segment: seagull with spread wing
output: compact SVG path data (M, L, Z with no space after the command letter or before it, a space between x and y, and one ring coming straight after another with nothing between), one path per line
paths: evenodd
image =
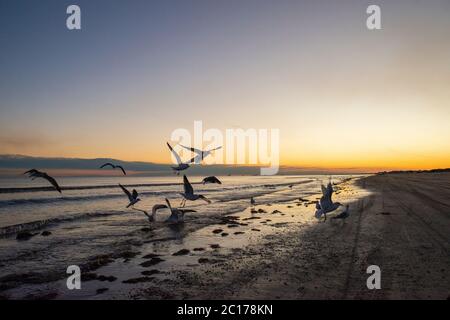
M128 209L131 206L135 206L133 205L142 200L139 198L138 197L138 192L134 189L133 189L131 194L125 187L120 184L119 185L120 187L127 196L129 200L129 204L127 206Z
M316 205L316 209L315 216L318 220L323 214L326 222L326 214L335 210L339 208L339 207L343 205L339 202L333 202L332 199L333 190L331 182L329 182L327 186L321 185L322 192L322 196L318 203Z
M131 209L138 211L143 212L147 217L150 223L156 221L156 214L159 209L168 208L167 205L161 204L157 204L152 207L152 211L150 215L146 210L144 210L132 207L134 208Z
M180 144L180 146L195 153L197 155L190 161L197 164L200 163L209 155L214 151L222 148L222 146L217 147L209 150L201 150L196 148L184 146Z
M105 168L103 167L109 166L113 169L119 168L123 173L125 176L126 174L126 172L123 167L119 165L115 165L111 163L106 163L101 166L99 167L101 168Z
M179 175L179 172L187 169L190 167L188 163L190 163L194 162L195 157L190 160L187 162L183 162L177 152L173 149L171 145L167 142L167 146L168 146L171 152L175 158L177 162L177 166L175 167L170 167L177 173L175 174Z
M202 181L203 184L212 183L222 184L222 183L217 177L213 176L209 176L205 178Z
M35 169L32 169L27 171L23 174L28 174L31 179L33 180L37 178L42 178L46 180L60 193L62 193L62 191L56 180L52 177L47 174L47 173L39 171Z
M183 175L183 179L184 193L180 193L183 197L184 198L181 203L181 207L185 207L186 200L195 201L199 199L201 199L207 202L207 203L211 203L211 201L204 196L203 195L195 194L192 186L185 175Z
M166 218L166 222L173 223L179 223L184 222L184 217L185 213L192 212L196 212L196 210L190 209L185 209L173 208L167 198L165 198L165 200L167 204L169 209L170 209L171 213L170 217L167 220Z

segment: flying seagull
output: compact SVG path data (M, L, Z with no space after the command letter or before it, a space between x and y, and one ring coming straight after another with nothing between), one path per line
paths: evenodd
M191 147L187 147L180 144L180 146L197 154L190 162L199 163L202 161L209 155L214 151L219 149L223 147L221 146L208 150L202 150Z
M115 165L111 163L107 163L103 164L100 168L105 168L103 167L109 166L113 169L119 168L124 173L122 174L126 175L126 172L123 167L119 165Z
M168 208L167 205L161 204L157 204L152 207L152 211L150 215L146 210L144 210L136 208L131 208L137 211L143 212L147 217L149 221L150 222L154 222L156 219L156 214L157 210L165 208Z
M173 149L171 145L167 142L167 145L174 156L177 162L177 166L175 167L170 167L177 173L175 174L179 175L179 172L185 170L189 168L189 164L187 163L191 163L194 162L195 157L190 160L187 162L183 162L177 152Z
M185 175L183 175L183 177L184 193L180 193L183 197L184 198L181 203L181 207L185 207L186 200L194 201L200 199L201 199L207 202L207 203L211 203L211 201L204 196L203 195L195 194L192 186Z
M335 210L341 206L342 206L342 204L338 202L333 202L332 200L332 196L333 190L331 182L330 181L325 189L324 185L321 186L322 192L322 196L318 203L316 205L316 209L315 216L318 220L323 214L326 222L326 214Z
M338 215L331 218L334 219L343 219L341 220L345 221L345 219L349 217L349 205L346 205L346 209Z
M184 217L185 213L192 212L196 212L196 210L190 209L185 209L173 208L167 198L165 198L165 200L171 212L170 218L166 219L166 222L173 223L179 223L184 222Z
M45 172L41 172L35 169L32 169L27 171L23 174L28 174L31 179L33 180L37 178L41 178L45 179L49 182L50 182L53 187L60 193L62 193L62 191L60 187L54 178L50 176L46 173Z
M128 209L131 206L142 200L139 198L138 197L138 193L134 188L131 194L124 186L122 186L119 182L119 185L120 187L127 196L129 200L129 204L127 206Z
M222 184L222 183L217 177L213 176L209 176L205 178L204 178L202 182L203 184L212 183Z

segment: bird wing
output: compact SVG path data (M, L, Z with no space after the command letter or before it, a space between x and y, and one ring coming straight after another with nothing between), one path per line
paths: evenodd
M138 195L138 192L134 189L133 188L132 195L133 199L137 199Z
M204 183L209 182L213 182L213 176L208 176L204 178L202 182Z
M168 206L163 204L157 204L152 207L152 212L155 212L160 209L167 208L168 208Z
M171 212L172 210L172 208L170 202L167 198L165 198L166 204L167 202L168 207L170 210Z
M320 210L326 211L332 204L331 200L328 196L324 195L324 197L323 195L319 201L320 206Z
M45 174L41 177L43 178L50 182L59 193L62 193L61 189L57 182L54 178L49 176Z
M183 175L184 191L185 194L193 194L194 192L192 185L191 185L186 176L187 175Z
M208 152L211 152L222 148L222 146L221 146L208 150Z
M143 212L147 217L151 217L150 216L147 211L140 209L132 207L133 210Z
M203 179L204 182L216 183L221 184L221 182L217 177L213 176L209 176Z
M324 197L327 193L327 190L323 184L321 186L321 190Z
M117 165L114 167L121 169L121 171L122 171L125 176L126 174L126 172L122 166L118 165Z
M326 191L327 190L326 196L328 197L330 202L333 200L331 200L332 198L333 188L331 183L328 183L327 187Z
M201 163L202 159L202 155L196 155L196 156L191 159L190 159L188 163L194 163L196 164Z
M181 164L182 162L182 161L179 155L178 156L178 152L177 154L168 142L167 145L174 156L176 158L177 164Z
M34 174L39 173L39 171L35 169L30 169L32 170L29 170L23 173L26 174Z
M101 166L99 167L102 168L103 168L107 166L111 166L112 168L116 167L111 163L106 163Z
M328 183L327 188L328 193L330 194L334 193L332 192L334 191L331 183Z
M211 203L211 200L210 200L204 196L202 195L200 195L199 198L207 202L207 203Z
M181 146L186 149L191 151L200 155L202 155L203 151L202 150L191 147L187 147L180 144L180 146Z
M323 211L322 209L318 209L317 211L316 209L315 216L318 220L319 219L321 219L319 218L323 215Z
M198 212L196 210L190 209L177 209L184 214L184 213L193 212Z
M131 194L125 187L120 184L119 185L120 187L123 191L128 197L131 202L133 199L133 198Z

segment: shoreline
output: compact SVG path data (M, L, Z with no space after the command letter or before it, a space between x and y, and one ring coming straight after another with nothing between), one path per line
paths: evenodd
M125 255L104 260L105 264L96 265L82 277L82 290L68 291L65 287L65 279L27 288L31 291L25 296L19 294L24 288L13 289L4 298L49 299L303 299L448 299L450 291L449 269L450 261L449 249L450 237L446 233L450 227L450 218L445 209L450 208L448 183L450 174L423 174L379 175L353 179L334 185L335 193L333 199L350 205L350 217L343 222L329 219L341 211L330 214L326 222L319 222L314 218L315 202L319 197L318 193L293 201L260 204L234 213L212 218L209 222L191 229L188 222L180 226L168 227L174 235L171 239L148 239ZM381 270L381 290L367 290L366 281L370 275L366 273L368 265L378 265Z

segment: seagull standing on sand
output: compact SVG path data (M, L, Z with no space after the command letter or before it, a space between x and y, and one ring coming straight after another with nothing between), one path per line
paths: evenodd
M213 176L209 176L205 178L204 178L202 182L203 184L212 183L222 184L222 183L217 177Z
M161 204L157 204L152 207L152 213L150 214L146 211L141 209L135 208L134 207L131 209L138 211L143 212L147 217L149 221L150 222L154 222L156 219L156 214L157 210L165 208L168 208L167 205Z
M27 171L23 174L28 174L31 179L33 180L37 178L41 178L45 179L49 182L50 182L53 187L60 193L62 193L62 191L60 187L55 179L44 172L41 172L35 169L32 169Z
M221 146L208 150L202 150L191 147L187 147L180 144L180 146L197 154L191 161L197 164L204 160L204 159L214 151L219 149L223 147Z
M316 209L315 216L318 220L323 214L326 222L326 213L332 212L333 211L339 208L342 204L338 202L333 202L332 200L332 196L333 190L331 182L330 181L325 189L324 185L321 186L322 190L322 196L318 203L316 205Z
M185 175L183 175L183 179L184 193L180 193L183 197L184 198L181 203L181 207L185 207L186 200L194 201L200 199L201 199L207 202L207 203L211 203L211 201L204 196L203 195L195 194L192 186Z
M184 222L184 217L185 213L192 212L196 212L196 210L190 209L185 209L173 208L167 198L165 198L165 200L167 204L169 209L170 209L171 213L170 217L167 220L166 218L166 222L173 223L179 223Z
M187 169L190 167L188 163L192 163L194 161L195 157L188 161L187 163L182 161L180 157L177 152L173 149L171 145L167 142L167 146L168 146L171 152L174 156L177 162L177 166L175 167L171 167L178 176L179 174L179 172Z
M125 187L120 184L119 185L120 187L127 196L129 200L129 203L126 208L128 208L131 206L135 206L133 205L142 200L139 198L138 197L138 192L134 189L133 189L131 194Z
M111 163L106 163L101 166L100 165L100 169L105 168L103 167L109 166L113 169L119 168L123 173L125 176L126 174L126 172L123 167L119 165L115 165Z

